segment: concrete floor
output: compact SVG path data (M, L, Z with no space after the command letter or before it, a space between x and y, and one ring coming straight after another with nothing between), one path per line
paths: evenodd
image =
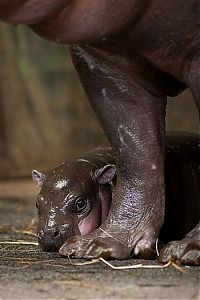
M154 269L114 270L103 264L102 262L89 265L75 266L66 258L61 257L55 253L48 253L42 252L34 243L38 241L35 236L30 234L30 229L34 229L34 224L32 221L35 217L35 197L37 190L31 181L22 181L0 182L0 299L112 299L200 299L200 267L183 267L184 271L180 271L171 266L164 269ZM158 265L155 261L128 260L123 262L111 261L115 265L127 265L139 263L145 264ZM22 244L26 242L30 244Z

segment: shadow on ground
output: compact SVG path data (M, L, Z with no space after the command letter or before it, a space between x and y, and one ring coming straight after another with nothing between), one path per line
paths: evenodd
M46 253L41 251L37 245L37 239L34 234L35 230L35 206L34 199L37 192L30 181L10 182L0 183L0 299L92 299L199 299L199 274L200 268L196 267L185 267L178 270L172 266L162 269L113 270L101 262L89 265L74 266L69 260L55 253ZM127 260L122 262L112 261L113 264L117 266L134 264L139 263L153 265L157 265L156 261Z

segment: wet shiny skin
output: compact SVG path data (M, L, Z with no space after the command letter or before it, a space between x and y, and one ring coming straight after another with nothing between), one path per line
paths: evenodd
M33 179L37 185L41 186L41 190L37 198L37 206L39 222L38 225L38 241L44 251L58 251L64 242L71 237L77 235L85 235L93 231L103 223L108 215L111 203L112 193L112 183L114 180L116 170L113 164L115 160L110 149L105 149L100 151L96 150L81 158L66 162L52 170L46 175L35 170L33 172Z
M129 1L119 0L61 0L57 1L21 0L10 1L6 0L0 0L0 20L17 24L27 24L37 33L45 38L59 43L74 44L71 48L74 63L90 102L112 146L116 159L118 181L113 192L113 199L109 215L102 227L104 234L98 230L85 238L79 238L79 242L85 250L81 252L82 257L87 257L89 251L91 257L96 255L96 251L91 250L94 245L98 253L110 253L110 257L123 258L129 255L130 249L135 253L145 258L149 257L155 247L155 243L163 223L165 203L164 180L164 154L165 120L167 96L175 96L186 88L190 88L200 112L199 83L199 72L198 67L200 63L199 48L199 0L167 0L148 0L144 1L136 0ZM69 247L73 249L74 256L80 257L80 248L76 243L71 243ZM116 240L120 243L116 247ZM67 244L65 250L67 254Z
M81 194L91 195L90 190L85 190L85 186L87 186L88 174L97 176L98 170L107 164L116 162L110 149L99 150L92 152L84 158L77 159L72 162L66 162L50 172L50 174L45 176L43 184L48 187L45 194L44 189L40 192L39 198L47 199L45 209L38 215L39 219L38 232L43 232L43 238L39 238L39 242L42 248L46 251L58 251L60 248L60 253L65 255L74 254L73 247L75 242L79 250L79 258L83 255L82 241L74 235L85 235L97 229L105 220L109 210L112 197L112 190L115 186L116 178L112 183L112 188L95 182L94 178L88 188L92 190L96 190L94 200L99 204L98 189L100 192L100 200L103 205L94 205L93 203L92 211L82 216L80 221L78 217L71 218L72 212L66 209L66 202L62 201L64 200L63 191L67 195L72 189L71 195L78 194L78 187L82 188ZM165 169L166 193L166 206L165 221L159 239L159 247L174 239L181 239L197 224L200 212L195 208L199 206L198 199L200 192L198 176L200 171L198 171L198 165L200 165L200 147L198 147L200 140L200 136L188 135L170 135L167 139ZM179 242L173 242L161 250L160 260L165 261L169 259L171 255L184 263L199 264L200 252L198 240L198 231L190 237L186 236L181 242L184 246L180 246ZM105 245L104 241L97 239L92 243L85 237L84 241L87 242L88 253L84 254L87 258L91 258L91 250L95 256L99 256L110 257L112 251L109 247L109 243ZM132 249L128 249L127 252L123 252L117 240L115 242L115 255L120 259L127 256ZM52 186L60 192L59 196L52 198L50 186ZM74 175L74 171L80 175L76 179L76 184L68 186L69 182L73 181ZM55 225L49 228L47 220L55 219ZM54 205L58 209L52 210L52 203L50 199L53 199ZM195 196L191 202L190 196L191 190ZM188 188L183 189L184 183L188 183ZM102 206L104 207L105 211L102 216ZM57 230L57 237L53 237ZM186 210L188 205L191 210ZM56 179L51 180L54 175ZM63 218L63 211L66 212ZM182 173L182 177L177 175ZM105 233L101 230L101 234Z

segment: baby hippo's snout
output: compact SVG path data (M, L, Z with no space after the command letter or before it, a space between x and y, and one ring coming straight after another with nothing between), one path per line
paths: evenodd
M43 250L44 251L50 252L50 251L54 252L58 252L63 243L71 236L70 234L66 233L66 229L62 228L48 228L46 229L40 230L38 233L38 241L40 246Z

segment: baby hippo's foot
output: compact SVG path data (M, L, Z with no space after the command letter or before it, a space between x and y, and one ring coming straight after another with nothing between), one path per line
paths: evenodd
M159 261L162 262L166 262L170 260L178 261L181 263L189 265L200 265L200 223L188 234L187 234L185 238L179 241L173 241L169 243L163 248L162 249L159 257Z
M112 259L110 258L121 259L127 259L130 255L132 249L118 241L110 237L100 237L96 238L90 235L83 237L77 236L73 237L66 241L60 249L59 252L61 255L68 256L75 258L81 258L90 259L102 257L106 259Z
M133 240L128 233L124 237L124 231L117 234L115 228L115 233L106 233L106 231L99 228L94 232L86 236L76 236L69 239L63 244L59 251L60 255L69 256L76 258L83 258L90 259L102 257L106 259L119 259L117 260L128 259L132 253L137 255L142 258L146 258L146 259L155 257L155 253L154 249L155 243L155 238L146 235L140 238L133 244Z

